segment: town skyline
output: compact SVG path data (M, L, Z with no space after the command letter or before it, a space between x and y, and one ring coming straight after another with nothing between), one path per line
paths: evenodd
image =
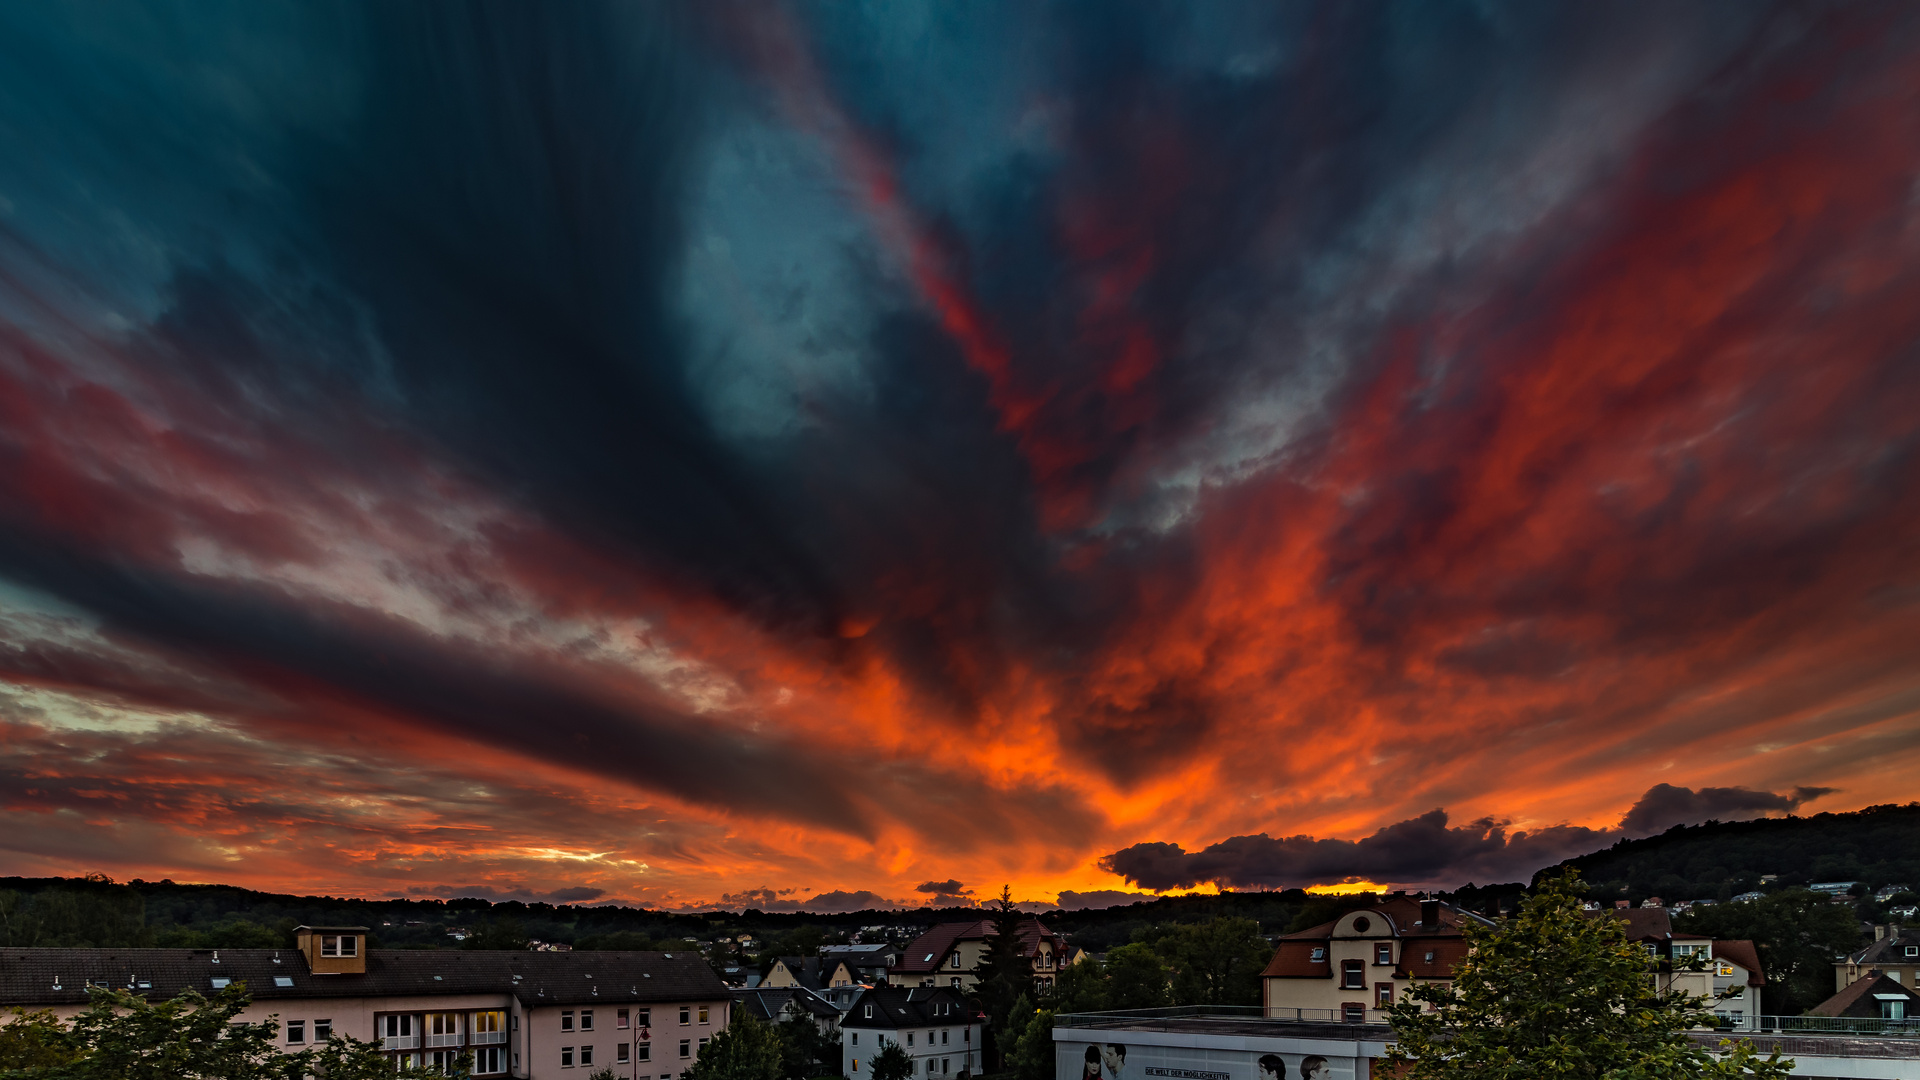
M1360 884L1415 888L1502 880L1674 824L1907 803L1920 754L1920 202L1920 15L1902 7L1721 4L1592 9L1461 3L1310 7L1017 4L868 8L727 3L309 9L150 4L0 11L0 296L0 875L141 877L357 896L478 896L675 909L1025 899Z

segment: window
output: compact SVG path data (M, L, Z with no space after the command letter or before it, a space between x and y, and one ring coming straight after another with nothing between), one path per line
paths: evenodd
M623 1030L628 1029L630 1025L630 1010L624 1008L616 1010L616 1029Z
M580 1047L580 1065L584 1067L591 1066L593 1062L593 1047L590 1045L584 1045Z
M1424 962L1429 965L1435 962L1436 954L1435 950L1430 950L1425 951L1424 958Z
M949 1031L944 1029L940 1033L940 1043L945 1046L949 1041Z
M914 1044L914 1033L911 1032L906 1033L907 1046L912 1047Z
M352 935L321 935L321 956L326 957L357 957L357 937Z
M1366 985L1365 980L1364 963L1358 959L1343 961L1343 970L1342 989L1364 989Z
M690 1008L686 1006L682 1006L679 1010L679 1024L686 1027L690 1022Z
M873 1006L869 1004L864 1007L864 1012L863 1014L865 1018L871 1018L873 1015Z
M472 1051L472 1074L476 1076L495 1074L505 1072L504 1053L501 1047L478 1047Z
M859 1071L859 1059L855 1058L852 1061L852 1071L857 1072Z
M1366 1008L1364 1003L1343 1003L1342 1007L1343 1021L1350 1023L1364 1023Z
M951 956L949 966L956 969L960 967L961 963L961 958L957 952Z
M636 1011L636 1025L640 1027L649 1027L651 1022L650 1018L651 1012L650 1008L641 1008Z
M292 988L294 984L292 977L288 976L274 976L274 985L278 988Z
M650 1061L650 1056L651 1044L646 1042L640 1042L636 1048L638 1061Z
M1881 1001L1881 1018L1887 1020L1905 1020L1905 1000Z
M630 1054L630 1048L627 1043L623 1042L616 1045L616 1062L624 1064L629 1062Z
M574 1012L571 1010L563 1010L560 1014L560 1030L563 1032L570 1032L575 1030L574 1023Z
M503 1030L505 1018L504 1010L489 1010L472 1013L470 1017L470 1029L478 1043L498 1043L506 1041Z
M313 1022L313 1038L316 1042L329 1040L331 1036L331 1019L318 1019Z
M390 1039L412 1037L412 1014L389 1014L384 1017L384 1036Z
M1383 982L1375 984L1376 1002L1376 1007L1384 1009L1392 1005L1393 995L1393 983Z
M305 1042L305 1022L301 1020L288 1020L285 1025L286 1041L290 1044L301 1044Z
M698 1041L698 1052L705 1052L710 1039L706 1037L701 1037Z
M561 1047L561 1066L565 1068L570 1068L574 1066L574 1061L573 1056L574 1052L573 1047Z
M212 977L210 981L212 988L217 990L227 988L231 982L231 978L222 976L220 977Z
M851 1045L855 1046L859 1045L859 1034L857 1031L851 1033Z
M1310 960L1313 962L1324 962L1326 959L1326 948L1317 946L1312 949Z
M579 1016L580 1030L585 1031L589 1031L593 1030L593 1014L592 1010L581 1010Z
M1378 943L1375 950L1375 965L1392 965L1392 947L1390 943Z
M684 1039L679 1041L679 1057L685 1059L691 1056L691 1041Z
M1920 957L1920 946L1912 945L1907 945L1904 949L1904 955L1907 957Z
M950 985L952 988L959 989L962 985L962 980L960 976L952 976L950 979Z
M1732 965L1723 961L1717 968L1717 974L1721 977L1732 977L1734 974L1734 969Z
M698 1008L698 1022L703 1025L710 1023L709 1014L709 1006L703 1005Z

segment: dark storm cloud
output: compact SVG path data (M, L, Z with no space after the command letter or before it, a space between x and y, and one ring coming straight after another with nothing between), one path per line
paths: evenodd
M915 891L923 893L957 896L969 892L959 880L950 879L945 881L935 882L931 881L922 883L915 887Z
M1663 783L1648 790L1621 819L1620 827L1623 832L1634 835L1658 832L1674 825L1689 825L1711 820L1734 820L1777 812L1792 812L1805 803L1836 792L1835 788L1802 786L1783 794L1737 787L1725 788L1708 787L1695 790Z
M1361 878L1381 883L1419 884L1527 880L1537 869L1632 838L1712 817L1733 818L1789 810L1832 789L1801 787L1786 795L1732 788L1707 788L1696 791L1663 784L1648 790L1614 831L1564 825L1519 831L1488 817L1453 828L1445 811L1438 809L1385 827L1357 841L1299 836L1275 838L1264 834L1231 837L1190 854L1176 843L1142 842L1103 857L1100 866L1142 887L1158 890L1191 888L1210 881L1224 888L1302 887Z

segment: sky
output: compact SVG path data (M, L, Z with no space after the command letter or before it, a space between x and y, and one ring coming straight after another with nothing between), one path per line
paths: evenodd
M826 910L1015 897L1087 907L1160 891L1521 881L1542 865L1679 823L1910 801L1920 753L1920 9L1908 4L1374 2L1312 4L1079 2L318 5L204 1L0 7L0 632L0 872L228 882L277 891Z

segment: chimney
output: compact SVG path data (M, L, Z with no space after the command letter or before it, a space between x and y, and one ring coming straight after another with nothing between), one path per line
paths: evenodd
M1424 929L1431 931L1440 927L1440 901L1429 899L1421 902L1420 924Z
M1875 941L1883 940L1888 936L1889 926L1885 924L1879 924L1874 926Z

